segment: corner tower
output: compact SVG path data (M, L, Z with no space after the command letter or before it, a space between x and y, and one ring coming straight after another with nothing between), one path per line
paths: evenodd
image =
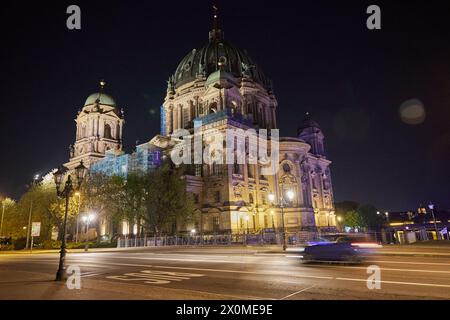
M86 167L90 167L94 163L104 158L106 152L110 150L122 150L122 137L124 121L124 115L123 110L118 107L114 99L109 95L104 93L105 81L100 81L100 91L92 94L88 97L83 108L79 111L75 120L76 124L76 137L75 144L70 146L70 161L64 165L71 170L82 161Z
M298 129L298 137L310 145L311 147L310 153L314 155L326 158L326 155L324 145L324 141L325 137L318 123L314 121L309 113L306 113L305 118L302 123Z

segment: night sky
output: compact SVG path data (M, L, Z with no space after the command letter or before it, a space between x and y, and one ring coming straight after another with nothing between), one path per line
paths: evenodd
M333 161L332 175L336 201L351 200L374 204L382 210L411 210L432 200L439 208L450 208L450 6L447 1L290 1L238 1L219 1L222 27L227 41L246 50L272 80L279 104L278 121L282 136L295 136L304 115L308 110L321 125L325 134L328 157ZM43 173L68 161L68 146L74 142L75 134L74 118L89 94L98 91L98 81L103 78L108 82L107 90L125 110L126 120L124 143L127 151L132 151L136 141L146 142L159 132L159 108L165 96L167 80L187 52L206 44L212 24L211 1L75 1L5 1L0 4L0 70L1 74L0 115L0 193L18 198L35 173ZM399 113L400 106L409 99L419 99L425 107L426 117L424 123L413 125L402 122ZM66 27L66 7L72 4L80 5L82 13L82 31L69 31ZM376 3L382 9L382 30L371 31L366 28L367 6Z

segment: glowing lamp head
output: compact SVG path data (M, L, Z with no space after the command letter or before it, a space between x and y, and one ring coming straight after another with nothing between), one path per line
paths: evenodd
M434 204L430 203L428 206L428 207L430 210L434 210L434 206L435 208Z
M272 193L271 192L268 196L269 201L273 203L275 200L275 195Z
M65 168L64 166L60 168L59 168L53 173L54 181L58 189L62 183L65 173Z
M75 169L76 174L79 184L81 184L85 177L87 173L88 170L84 165L82 160L80 163Z
M295 195L293 191L291 190L289 190L286 194L288 199L291 201L294 199Z

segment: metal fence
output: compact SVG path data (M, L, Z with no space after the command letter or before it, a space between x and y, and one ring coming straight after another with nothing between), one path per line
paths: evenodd
M117 248L138 247L174 246L194 246L201 245L205 246L212 245L221 245L225 246L230 245L281 245L283 242L283 237L282 233L273 233L269 234L239 234L217 235L191 236L193 235L168 236L152 237L122 237L117 239ZM314 232L299 232L295 233L290 233L286 235L286 243L289 245L296 245L301 244L318 239L318 234Z

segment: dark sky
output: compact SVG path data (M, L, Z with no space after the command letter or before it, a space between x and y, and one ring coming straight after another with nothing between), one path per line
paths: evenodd
M447 1L376 1L382 11L382 31L369 31L366 27L366 8L373 2L359 1L229 1L222 1L220 14L226 40L246 50L273 81L276 95L279 102L278 118L282 136L294 136L305 112L310 111L325 131L328 156L333 162L332 171L336 201L351 200L374 204L383 210L408 210L431 200L442 208L450 208L450 9ZM75 133L74 117L88 95L98 89L98 81L104 77L108 83L107 92L113 95L126 112L125 146L131 151L136 141L149 141L159 130L159 108L165 95L167 79L175 70L179 62L189 51L205 44L212 24L211 1L129 1L3 1L0 10L0 70L1 74L0 99L0 193L18 197L34 174L47 171L67 161L69 144L74 143ZM402 122L398 110L404 101L414 98L423 102L427 118L422 124L412 125ZM77 3L82 9L82 31L69 31L66 27L66 7Z

